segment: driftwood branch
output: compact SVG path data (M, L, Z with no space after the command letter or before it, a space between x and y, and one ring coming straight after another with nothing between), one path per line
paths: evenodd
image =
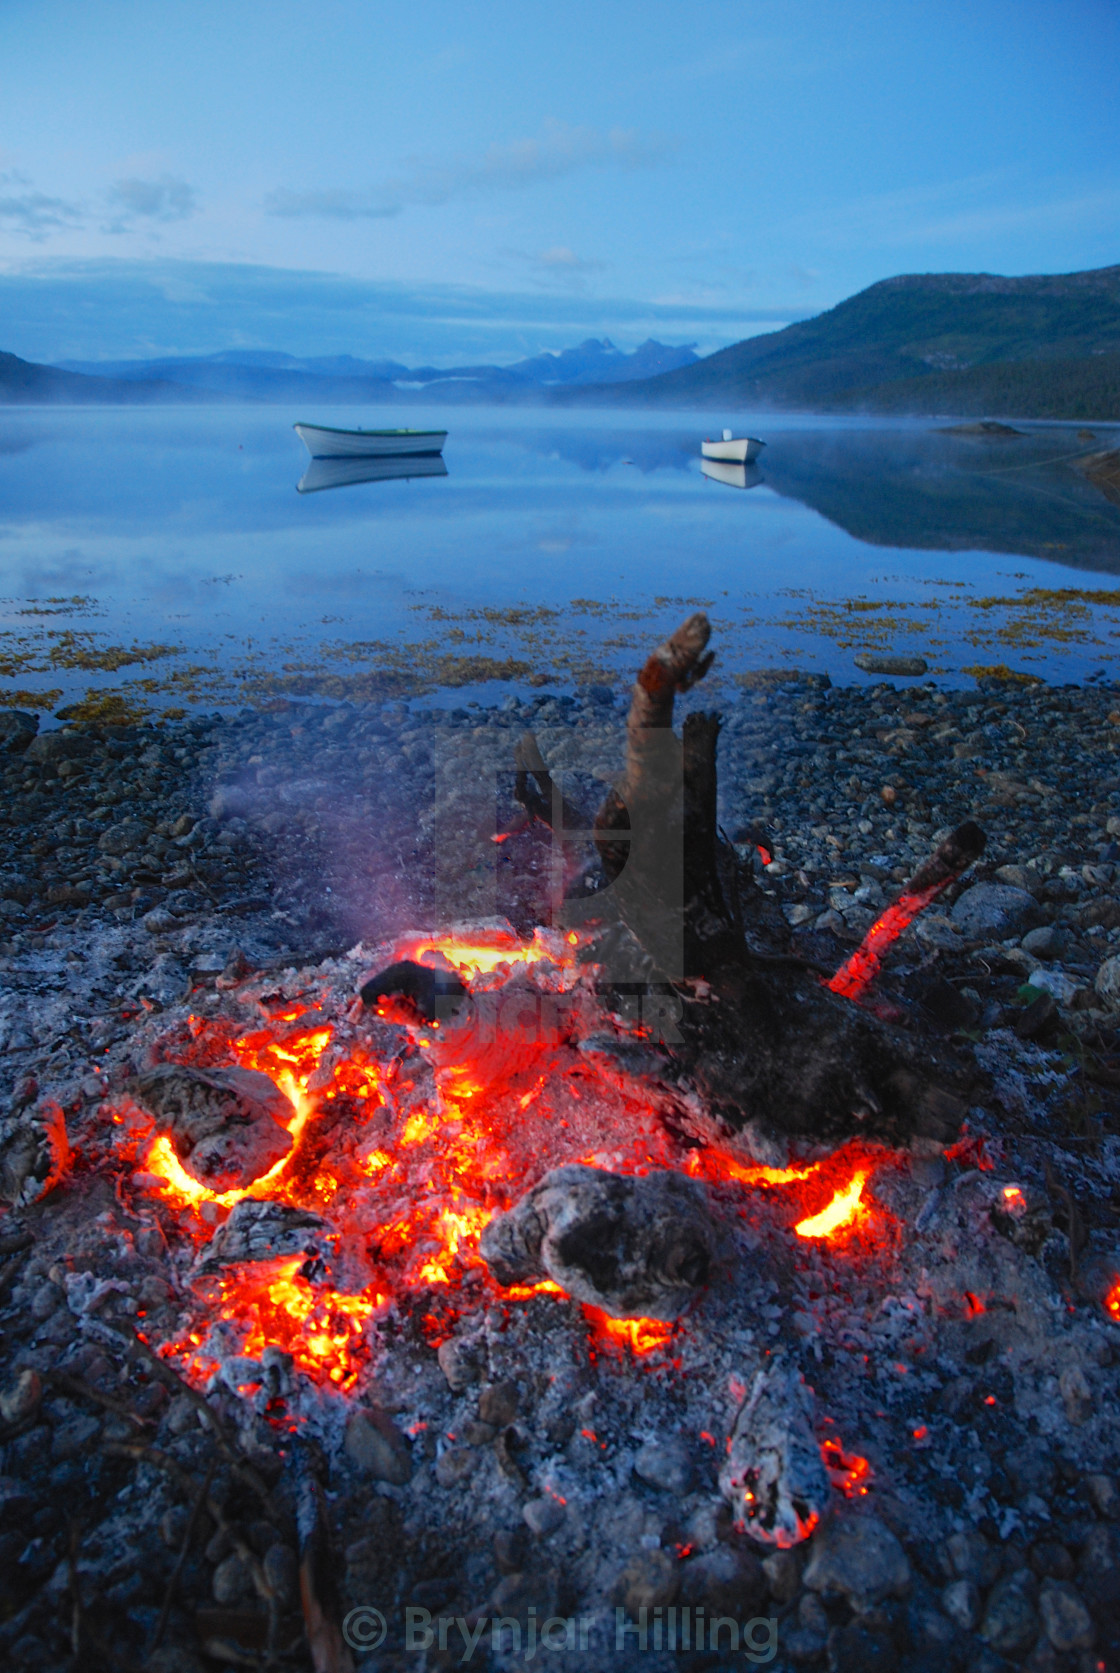
M672 726L675 697L703 677L711 663L709 622L697 613L649 656L632 691L625 770L595 817L596 844L618 911L661 973L671 979L704 977L700 999L686 981L680 1040L672 1047L684 1077L700 1092L706 1106L736 1130L751 1129L759 1142L778 1150L793 1139L836 1142L856 1132L901 1143L919 1137L946 1142L957 1134L968 1084L948 1044L893 1026L830 987L810 965L790 954L788 928L719 831L717 808L718 715L689 714L679 739ZM930 898L969 864L983 848L983 832L965 825L918 872L908 888Z

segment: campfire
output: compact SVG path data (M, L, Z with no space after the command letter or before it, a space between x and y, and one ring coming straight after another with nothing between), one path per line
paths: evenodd
M741 851L715 825L716 717L691 713L679 741L672 729L673 699L707 671L707 621L695 616L650 657L634 690L626 772L590 824L564 797L532 736L517 747L517 816L489 842L504 867L559 853L564 905L537 924L494 919L418 929L300 969L228 975L191 1010L149 1017L136 1028L128 1071L74 1145L60 1109L45 1104L20 1188L23 1204L100 1189L102 1231L145 1253L155 1302L119 1316L93 1241L60 1255L58 1277L89 1341L211 1424L219 1448L185 1536L207 1514L248 1577L225 1615L199 1617L206 1652L235 1666L299 1655L296 1592L267 1575L249 1537L245 1492L302 1564L302 1624L315 1669L348 1667L365 1572L387 1604L433 1612L444 1598L405 1561L394 1592L393 1540L404 1538L436 1563L448 1597L458 1597L485 1526L504 1579L483 1580L471 1622L574 1596L593 1611L681 1613L702 1647L704 1607L736 1627L801 1601L789 1653L811 1664L833 1631L890 1634L885 1608L912 1585L904 1507L929 1487L929 1464L967 1404L987 1457L1006 1418L1010 1380L988 1362L1051 1308L1050 1279L1033 1258L1053 1229L1033 1185L1006 1174L1005 1150L984 1116L989 1087L957 1047L927 1032L879 982L898 937L982 855L984 832L966 823L942 842L836 969L792 949ZM351 1538L344 1597L334 1583L327 1469L371 1477L388 1545L373 1557ZM1120 1322L1120 1273L1105 1265L1083 1277L1095 1308L1084 1341ZM181 1467L149 1444L142 1414L117 1451L183 1487ZM611 1461L632 1522L587 1531L609 1500L593 1479ZM1064 1368L1061 1409L1088 1421L1092 1392ZM580 1555L600 1547L621 1556L606 1584ZM121 1401L71 1376L69 1394L116 1411ZM224 1502L209 1487L219 1459L229 1478ZM1015 1530L986 1510L989 1542ZM586 854L573 866L569 850L582 825ZM974 1374L943 1372L955 1354Z

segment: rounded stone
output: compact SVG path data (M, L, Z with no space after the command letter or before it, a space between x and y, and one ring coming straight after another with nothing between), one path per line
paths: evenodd
M564 1506L556 1499L548 1495L528 1501L523 1508L522 1513L525 1523L537 1537L546 1537L557 1530L565 1519Z
M128 819L108 827L98 840L98 846L101 851L112 856L120 856L140 846L149 834L150 827L142 820Z
M1095 1639L1095 1632L1091 1615L1082 1597L1071 1585L1059 1581L1047 1580L1042 1586L1039 1598L1039 1610L1047 1637L1054 1649L1061 1653L1091 1649Z
M865 673L899 677L920 677L928 672L928 663L924 658L916 656L911 657L866 653L862 653L855 656L854 660L855 666Z
M615 1602L635 1617L641 1608L649 1609L674 1603L679 1593L681 1580L679 1565L664 1549L638 1552L621 1571L614 1589Z
M6 1424L19 1424L31 1416L40 1404L43 1396L43 1386L38 1373L33 1369L24 1369L0 1394L0 1416Z
M965 891L951 908L950 918L969 939L993 939L1001 940L1020 935L1031 927L1037 916L1036 902L1027 891L1007 884L993 883L977 883Z
M215 1603L226 1606L234 1605L247 1599L253 1592L252 1578L248 1567L237 1553L231 1553L216 1566L212 1582L212 1593Z
M1021 943L1022 949L1034 957L1044 960L1060 959L1066 951L1069 943L1069 935L1063 925L1048 924L1037 927L1023 936Z
M1038 1629L1038 1619L1034 1606L1034 1580L1028 1569L1019 1569L997 1584L990 1593L980 1628L982 1637L997 1651L1003 1654L1025 1651L1034 1642Z
M409 1443L385 1413L372 1410L359 1410L351 1415L346 1426L344 1445L347 1454L363 1473L394 1485L403 1486L411 1479L413 1467Z
M635 1459L634 1469L639 1478L650 1487L678 1495L688 1492L693 1476L693 1465L686 1446L678 1439L651 1441L642 1446Z
M469 1447L454 1447L443 1453L436 1462L435 1469L436 1479L440 1486L451 1487L460 1485L473 1474L479 1461L479 1454Z
M724 1615L741 1618L760 1613L769 1590L761 1561L753 1553L722 1544L686 1563L681 1570L681 1600L683 1604L703 1605L711 1615Z
M942 1591L941 1600L942 1609L952 1622L963 1630L971 1633L979 1622L982 1599L977 1586L970 1580L959 1579L947 1585Z
M1108 1005L1113 1008L1120 1008L1120 954L1113 954L1099 966L1094 982L1094 987L1097 994Z
M846 1599L857 1613L865 1613L889 1596L902 1596L909 1590L911 1574L909 1562L897 1538L885 1524L871 1516L850 1517L831 1520L816 1536L804 1574L804 1585L814 1592Z

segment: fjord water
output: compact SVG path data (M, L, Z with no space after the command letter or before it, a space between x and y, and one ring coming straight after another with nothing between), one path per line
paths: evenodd
M231 701L245 656L309 667L357 642L371 664L379 646L452 638L459 648L541 662L546 642L579 641L599 668L627 673L637 653L697 600L710 609L724 671L794 665L851 681L859 648L925 654L939 676L960 684L969 665L1004 663L1054 679L1082 679L1100 667L1112 672L1114 612L1098 598L1078 605L1077 631L1002 630L1024 592L1070 588L1120 596L1120 510L1072 468L1073 458L1117 443L1099 426L1092 441L1066 426L1023 426L1024 435L997 439L947 434L940 420L881 423L783 416L496 408L339 408L307 414L277 406L0 409L0 690L53 688L68 700L99 684L121 689L154 667L74 668L53 649L67 632L101 647L161 644L230 678L228 697L213 683L210 697ZM297 417L345 427L449 425L444 479L374 482L303 496L295 491L308 457L290 426ZM757 485L741 490L704 479L698 444L725 425L766 438ZM456 698L498 695L493 683Z

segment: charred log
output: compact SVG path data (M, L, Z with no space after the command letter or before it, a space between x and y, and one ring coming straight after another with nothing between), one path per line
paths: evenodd
M718 828L716 756L720 718L703 712L687 716L680 741L672 729L674 697L701 678L711 664L708 618L698 614L684 623L647 661L634 687L628 724L626 769L596 817L596 843L622 918L663 974L678 981L683 999L680 1040L674 1051L686 1075L711 1109L737 1131L751 1126L760 1144L782 1135L837 1141L858 1131L900 1143L917 1137L947 1143L955 1134L965 1107L966 1078L947 1046L891 1025L852 1000L878 971L879 948L854 980L825 983L807 963L787 956L788 931ZM985 843L981 829L964 825L921 867L902 897L914 913L978 857Z
M658 1171L642 1176L620 1175L580 1164L554 1169L507 1214L495 1216L483 1231L481 1250L499 1284L508 1285L549 1276L569 1294L617 1317L639 1316L674 1320L708 1278L715 1259L716 1233L701 1185L676 1172Z
M360 996L364 1004L372 1008L379 1006L392 1020L432 1022L453 1016L465 999L467 991L453 970L435 968L409 960L401 960L368 978L360 988Z
M153 1116L158 1130L168 1135L182 1167L198 1181L217 1191L244 1188L265 1174L291 1150L292 1141L288 1130L296 1114L293 1104L265 1074L236 1066L208 1070L167 1062L141 1072L129 1083L129 1090L138 1103Z

